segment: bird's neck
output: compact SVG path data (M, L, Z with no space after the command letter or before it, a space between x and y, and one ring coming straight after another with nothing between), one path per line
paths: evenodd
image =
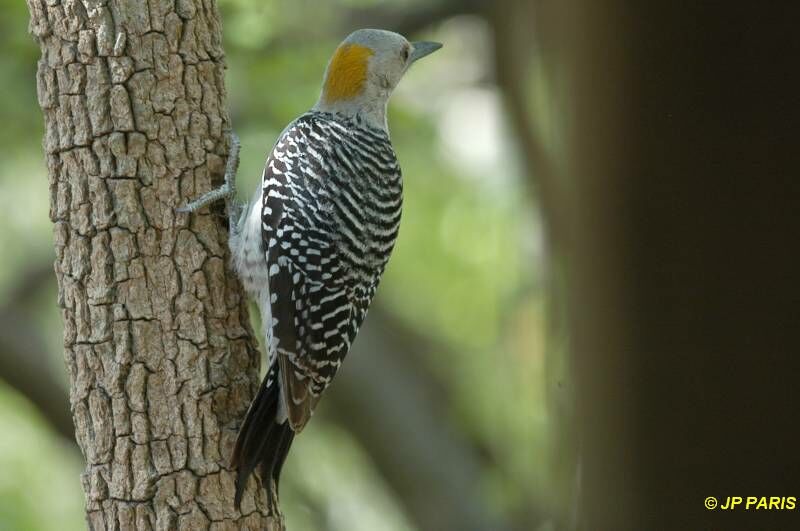
M329 113L340 116L346 119L359 119L368 125L375 128L380 129L388 133L388 127L386 113L388 98L384 98L379 95L374 95L371 97L363 97L367 95L363 95L360 97L339 100L332 102L326 101L324 97L321 97L312 110Z

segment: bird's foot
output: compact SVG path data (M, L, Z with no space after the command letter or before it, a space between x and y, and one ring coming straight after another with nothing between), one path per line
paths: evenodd
M221 199L225 200L230 214L232 218L236 215L241 206L235 204L234 200L236 193L235 179L239 164L240 141L237 135L231 131L230 136L230 147L226 167L223 185L206 193L199 198L175 210L180 213L189 213L194 212L207 205Z

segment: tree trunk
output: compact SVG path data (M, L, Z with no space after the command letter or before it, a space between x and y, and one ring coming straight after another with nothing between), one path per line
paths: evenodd
M233 508L233 473L226 468L238 425L258 384L259 354L250 329L242 289L228 266L226 232L218 215L176 215L175 207L208 190L222 175L230 125L225 108L224 65L219 14L214 1L28 0L32 32L43 49L37 75L39 101L46 121L44 144L49 175L60 307L63 315L65 356L71 384L70 398L77 440L88 462L82 478L89 529L282 529L281 517L269 515L265 495L251 482L240 512Z

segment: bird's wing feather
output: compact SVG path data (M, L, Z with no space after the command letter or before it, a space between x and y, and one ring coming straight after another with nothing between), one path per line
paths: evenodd
M353 310L349 295L350 290L343 279L336 248L336 232L329 219L330 198L322 180L332 171L348 171L332 162L323 163L319 156L325 149L310 133L310 125L301 119L283 133L267 162L264 174L263 235L269 268L271 309L282 390L289 420L294 431L299 432L308 421L321 394L335 373L354 336L351 324Z

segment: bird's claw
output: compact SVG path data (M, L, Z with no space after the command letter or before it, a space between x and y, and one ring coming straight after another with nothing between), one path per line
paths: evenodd
M176 212L181 213L192 213L207 205L220 199L225 199L230 209L232 201L236 194L235 179L239 164L240 141L237 135L231 131L230 134L230 148L224 177L225 181L223 185L206 193L199 198L183 206L176 208Z

